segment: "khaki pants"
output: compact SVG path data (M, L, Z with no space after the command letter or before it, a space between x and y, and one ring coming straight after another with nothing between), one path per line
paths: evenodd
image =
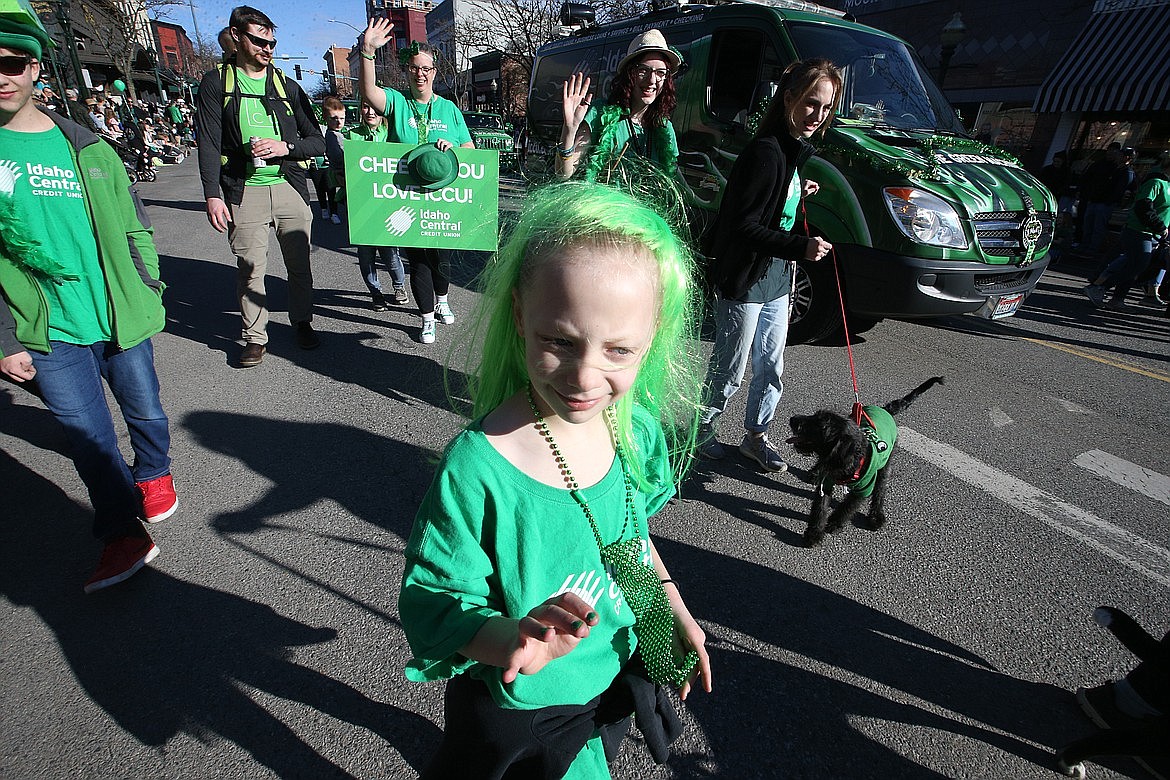
M242 338L247 343L266 344L269 315L265 285L270 229L274 227L287 271L289 320L293 324L312 321L313 282L309 256L312 215L310 208L290 184L282 181L274 186L245 186L241 205L228 204L232 219L228 233L230 246L237 259L237 291L243 323Z

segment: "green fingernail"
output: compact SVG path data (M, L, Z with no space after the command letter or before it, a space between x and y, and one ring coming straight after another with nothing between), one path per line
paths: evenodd
M584 621L580 620L575 620L571 625L573 631L580 629L584 625Z
M597 619L598 617L597 613L591 611L586 615L586 620L591 622Z

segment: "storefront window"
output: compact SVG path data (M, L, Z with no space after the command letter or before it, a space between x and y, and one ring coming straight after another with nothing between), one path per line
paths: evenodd
M976 139L1008 151L1018 158L1023 158L1031 145L1037 117L1032 111L1030 106L1011 107L1002 103L998 108L994 108L994 104L984 104L972 133Z

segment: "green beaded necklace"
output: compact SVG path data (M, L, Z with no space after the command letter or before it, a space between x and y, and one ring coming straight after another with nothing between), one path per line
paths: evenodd
M621 591L635 618L634 629L643 661L650 679L658 684L682 687L699 661L697 652L692 648L680 662L676 660L673 649L675 625L667 594L656 571L642 562L642 543L637 534L631 539L622 541L632 517L637 531L637 520L633 500L633 488L617 433L616 413L612 405L604 408L605 419L622 471L625 488L625 518L622 528L614 542L604 544L593 514L534 399L532 389L528 386L527 396L538 433L549 445L571 495L581 508L591 528L602 560Z
M426 108L425 119L423 114L418 108L418 101L411 96L407 101L416 122L416 128L418 135L418 144L422 145L427 143L429 132L429 126L434 98L433 94L426 104Z

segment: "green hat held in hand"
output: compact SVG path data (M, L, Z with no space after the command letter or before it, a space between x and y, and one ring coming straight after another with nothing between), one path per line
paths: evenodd
M439 189L453 183L458 177L459 161L452 148L442 152L433 144L424 144L413 149L402 159L412 179L425 190Z

